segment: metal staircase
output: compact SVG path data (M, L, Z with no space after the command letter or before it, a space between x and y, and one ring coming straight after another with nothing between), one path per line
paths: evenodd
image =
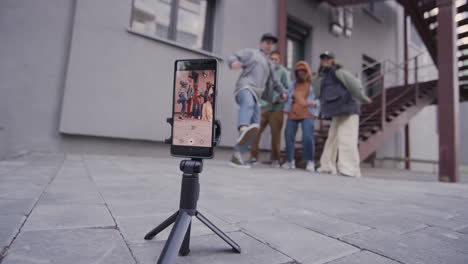
M396 64L387 60L383 62L376 62L375 64L383 65L382 70L370 78L371 79L363 84L366 90L376 85L380 85L380 89L372 97L373 102L368 105L362 105L359 126L359 149L361 161L365 160L378 150L382 144L404 128L417 113L427 106L435 103L436 95L437 80L432 80L419 82L418 77L420 70L430 67L436 68L434 65L423 65L419 68L417 62L419 57L425 54L421 53L408 61L401 64ZM316 162L319 162L327 137L330 121L324 120L320 120L320 124L314 133L316 152L315 154ZM405 63L410 65L412 61L413 68L408 70L414 73L413 82L405 85L389 85L400 82L402 80L391 78L393 75L403 76L397 72L404 69ZM296 163L298 167L305 167L301 164L302 144L298 140L295 155ZM393 79L394 83L389 81L385 82L385 78ZM386 65L392 64L392 68L386 67Z

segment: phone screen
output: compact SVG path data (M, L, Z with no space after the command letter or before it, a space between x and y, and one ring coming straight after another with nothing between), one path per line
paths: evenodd
M171 153L176 156L197 157L212 157L213 153L213 126L215 114L216 86L216 60L209 59L205 60L180 60L176 61L174 81L172 144Z

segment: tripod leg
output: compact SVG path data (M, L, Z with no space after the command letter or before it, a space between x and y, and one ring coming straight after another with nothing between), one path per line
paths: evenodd
M221 238L232 247L235 252L240 253L241 253L241 249L240 246L229 237L217 227L206 218L201 213L197 212L196 217L204 224L210 229L217 235Z
M182 256L187 256L190 252L190 239L191 227L191 223L190 223L187 230L186 234L181 247L179 251L179 254Z
M150 240L154 238L155 236L166 228L170 225L175 222L178 214L178 211L172 215L164 221L159 225L145 235L144 239L146 240Z
M188 229L191 222L191 216L185 212L180 212L168 238L159 258L157 264L172 264L177 255L177 253L181 248L183 241Z

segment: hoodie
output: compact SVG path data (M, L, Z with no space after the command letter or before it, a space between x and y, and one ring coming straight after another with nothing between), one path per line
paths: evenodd
M269 98L264 92L266 87L272 87L277 92L281 94L286 92L284 87L274 74L273 64L269 61L265 53L258 49L242 49L226 59L230 68L233 61L241 61L243 69L236 84L236 88L234 92L236 94L243 89L249 89L254 96L258 104L260 104L260 99L271 102L273 98Z
M303 69L307 71L307 76L304 84L309 86L308 93L302 94L305 96L295 96L296 88L300 85L304 85L301 83L297 83L296 81L292 81L288 90L288 99L285 105L284 110L290 113L293 109L293 104L301 105L308 110L307 116L313 117L317 117L319 113L319 99L316 97L314 89L312 85L311 79L312 75L311 70L307 62L303 61L296 62L296 64L294 73L298 70ZM307 107L307 103L313 102L317 105L314 107Z

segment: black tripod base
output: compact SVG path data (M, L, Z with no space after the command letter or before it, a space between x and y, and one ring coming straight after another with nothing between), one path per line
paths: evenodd
M212 223L204 216L196 210L189 210L181 209L172 215L152 230L145 235L145 240L150 240L174 222L174 225L157 263L160 264L168 264L173 263L178 251L181 256L187 256L190 251L189 247L190 241L191 221L193 216L194 216L232 247L233 251L237 253L241 253L241 249L239 245Z

